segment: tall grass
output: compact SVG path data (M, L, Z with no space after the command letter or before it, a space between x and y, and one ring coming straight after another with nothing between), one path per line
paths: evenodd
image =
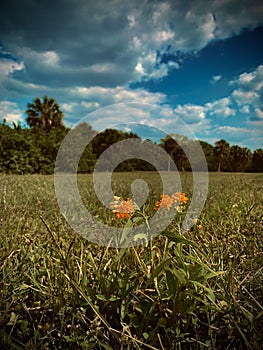
M210 174L209 193L205 207L196 225L186 233L180 232L180 220L174 220L167 230L147 244L125 249L116 249L98 246L85 240L73 231L62 216L57 205L53 185L53 177L34 175L16 176L0 175L1 289L0 338L1 349L230 349L262 349L263 309L262 228L263 174ZM91 212L110 224L116 224L110 211L102 209L95 194L90 175L79 176L79 187L84 201ZM154 200L159 197L160 179L157 174L130 174L130 181L116 173L112 185L120 195L128 196L131 181L138 176L153 183L148 197ZM182 174L183 191L191 193L191 176Z

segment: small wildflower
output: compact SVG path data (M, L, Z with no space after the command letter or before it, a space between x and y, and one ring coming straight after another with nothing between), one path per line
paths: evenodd
M121 198L117 196L114 196L114 202L112 202L110 203L110 207L115 215L116 218L121 219L128 219L134 214L135 210L135 206L132 201L131 199L123 200L121 200Z
M179 205L175 207L176 211L180 213L183 212L183 208L182 205Z
M174 197L175 202L179 201L182 204L186 204L188 200L188 199L183 191L182 193L180 192L176 192L173 197Z
M154 210L156 211L160 208L167 209L165 210L169 211L173 204L176 204L175 209L178 211L182 211L183 209L182 205L187 203L188 199L185 194L186 193L176 192L175 194L171 196L167 195L161 195L161 200L157 201ZM178 204L179 201L179 206Z
M196 227L200 230L202 230L202 225L200 224Z
M161 200L156 202L155 210L156 212L159 208L163 208L169 211L170 209L174 203L174 198L169 196L170 195L163 195L165 194L161 195Z

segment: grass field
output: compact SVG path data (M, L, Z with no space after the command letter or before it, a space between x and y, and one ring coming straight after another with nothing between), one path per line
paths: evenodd
M60 213L54 193L53 177L37 175L12 176L0 175L0 224L1 244L0 261L1 281L0 348L5 349L189 349L261 349L263 340L263 270L262 266L263 228L262 214L263 192L263 174L214 174L210 175L209 192L205 206L198 221L188 232L182 233L180 229L181 217L175 219L165 232L146 244L125 249L107 248L88 242L74 232ZM101 208L95 195L90 175L81 175L78 181L84 201L91 213L109 224L121 227L123 223L115 219L110 211ZM156 174L129 174L131 180L138 176L151 183L149 197L153 202L159 197L160 180ZM122 174L115 174L113 186L119 195L128 196L130 183ZM183 190L191 197L191 175L182 174Z

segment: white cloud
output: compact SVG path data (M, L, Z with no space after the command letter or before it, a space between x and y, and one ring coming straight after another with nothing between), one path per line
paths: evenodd
M99 103L97 102L90 102L82 101L81 103L81 107L82 105L86 110L90 111L91 110L95 110L101 107Z
M8 101L0 101L0 118L2 119L6 119L6 121L10 123L15 122L22 121L23 117L22 118L22 114L16 103Z
M232 94L232 98L236 101L239 106L241 106L251 104L255 104L259 102L259 98L260 96L257 92L253 91L243 91L240 89L236 89L238 90L234 90Z
M116 68L115 64L111 63L105 63L103 64L94 64L88 67L88 71L89 70L96 73L103 73L110 72Z
M221 80L222 79L222 75L214 75L211 80L211 83L214 84Z
M66 112L70 112L69 113L73 111L73 109L76 104L77 103L70 103L72 104L68 103L62 103L61 106L61 110Z
M263 89L263 65L259 65L254 71L247 73L247 72L240 74L238 78L234 80L230 81L230 85L237 86L245 91L249 91L251 90L255 91L259 91Z
M186 122L193 123L197 122L203 119L205 119L205 109L203 106L199 105L193 105L188 104L184 105L179 105L174 109L174 113L176 114Z
M241 112L245 114L249 114L250 113L250 109L249 105L245 105L241 107L243 108L240 109Z
M231 108L231 102L230 98L222 98L222 99L212 102L206 104L205 106L205 110L210 113L211 116L226 117L233 116L237 113L236 112L234 108Z
M250 144L252 149L258 148L258 145L262 143L263 139L263 135L262 130L254 125L250 124L246 125L248 126L242 127L237 127L225 125L224 126L220 126L214 129L214 136L215 134L217 140L222 138L227 140L231 144L237 144L241 146L247 147L248 144ZM244 135L246 135L245 139Z
M84 87L77 87L72 89L70 93L72 97L84 99L91 102L97 102L101 106L103 106L115 103L128 102L133 102L154 104L158 104L164 101L165 95L161 93L152 93L147 91L143 89L131 89L119 86L115 88L106 88L97 86L88 88Z
M22 62L17 62L13 60L9 59L0 59L0 82L2 81L8 76L16 71L20 71L24 69L24 63Z
M44 7L38 2L18 2L16 6L17 11L13 11L12 2L7 1L0 14L1 30L1 41L12 53L11 58L0 59L0 97L8 99L22 97L50 95L59 101L67 119L71 121L99 108L116 103L134 102L163 105L167 97L161 93L152 93L143 89L134 90L127 87L132 82L161 79L169 74L171 70L180 69L181 61L176 57L196 52L206 47L209 43L239 34L244 28L252 29L263 22L263 4L255 0L209 0L205 2L201 0L180 1L168 0L155 1L147 0L143 1L135 0L131 2L118 0L110 1L76 1L73 6L71 1L63 3L47 0ZM263 64L251 72L245 72L230 83L234 90L230 96L202 105L184 104L176 107L173 111L196 131L211 134L211 123L219 118L234 117L238 119L239 113L246 114L249 122L257 124L262 120L263 100ZM170 118L168 111L172 109L169 105L167 110L162 109L160 116L154 115L154 125L170 129L176 128L176 119ZM134 107L127 110L136 120L146 124L150 121L149 113ZM12 108L5 113L15 120L22 113ZM219 82L222 78L219 71L212 78L211 83ZM20 19L32 12L31 20L22 23ZM38 23L46 23L45 27ZM222 132L231 129L221 129ZM7 57L2 51L3 57Z
M2 31L1 41L12 49L13 54L22 59L26 68L25 80L44 85L77 84L116 86L123 85L141 79L159 79L167 75L171 69L175 69L180 66L173 60L164 63L160 58L169 49L169 53L175 56L180 51L184 53L197 51L205 47L212 41L228 38L239 33L244 28L255 28L258 24L263 23L263 4L255 0L245 0L241 2L237 0L225 1L212 0L178 1L169 0L163 1L113 1L109 2L105 0L84 2L80 1L73 4L69 1L62 4L55 1L47 0L45 8L38 2L17 3L15 12L10 4L6 2L5 7L1 10L0 19ZM27 13L32 13L31 20L25 23L20 21ZM38 23L46 23L45 27ZM219 79L218 75L213 79Z
M162 44L169 40L173 39L175 35L175 33L171 30L160 30L162 31L157 31L156 34L156 40L157 42Z
M260 108L256 108L255 111L256 115L259 119L259 120L263 121L263 112Z
M245 72L241 74L235 79L230 82L230 85L236 88L231 95L231 99L236 103L239 108L239 111L248 115L249 121L257 124L262 121L261 114L263 107L263 65L259 65L258 67L249 73Z
M129 24L130 27L135 27L136 23L135 17L132 15L128 15L127 17Z
M15 50L18 56L22 56L24 59L26 68L32 68L28 65L35 67L41 67L44 69L49 68L57 68L60 61L59 54L54 50L40 51L36 51L29 47L16 47Z
M245 0L241 2L238 0L214 0L212 6L213 12L215 16L217 24L216 35L222 39L229 37L230 33L235 34L239 34L242 29L246 27L255 28L258 24L262 23L263 13L263 3L257 0Z
M226 134L234 134L242 132L245 133L243 132L247 132L250 130L246 128L245 128L230 126L223 125L225 126L220 126L215 129L215 133L221 133L222 131Z
M54 51L47 51L41 54L38 54L38 58L45 64L51 66L57 65L59 61L59 57L57 53Z

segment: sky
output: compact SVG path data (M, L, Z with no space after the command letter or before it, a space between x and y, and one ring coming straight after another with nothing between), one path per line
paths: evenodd
M6 119L10 123L25 123L25 108L36 97L48 96L56 99L64 114L64 122L69 128L83 118L99 131L112 125L122 124L125 130L134 130L143 137L155 137L160 132L177 134L189 129L189 135L212 144L223 138L232 145L236 144L252 149L263 148L263 0L257 0L132 0L48 0L44 1L34 0L9 0L1 3L0 12L0 120Z

